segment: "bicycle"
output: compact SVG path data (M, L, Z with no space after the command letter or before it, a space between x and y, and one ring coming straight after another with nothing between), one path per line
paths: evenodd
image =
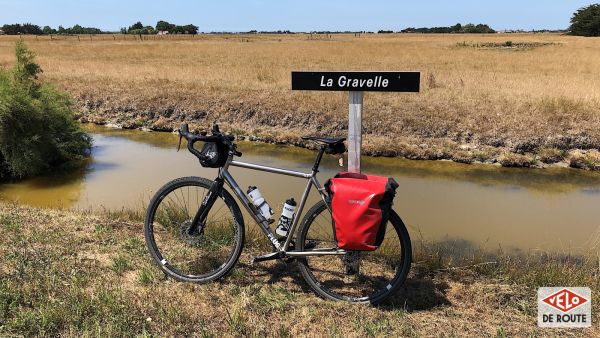
M410 269L412 255L410 237L404 224L396 212L391 211L384 242L374 252L348 251L337 248L328 194L318 181L319 166L324 154L340 154L345 152L344 138L303 137L320 145L311 173L307 173L243 162L233 159L242 155L237 149L233 136L222 134L215 123L211 135L190 133L187 124L182 124L180 131L179 148L183 136L187 141L187 148L203 165L221 150L225 158L218 163L211 162L218 170L218 176L213 180L197 177L184 177L173 180L162 187L151 200L145 218L144 226L145 240L151 256L165 273L179 281L199 283L212 282L226 275L236 264L241 254L245 239L245 226L242 212L232 194L238 199L268 239L272 248L271 252L252 258L251 263L280 259L285 262L296 261L302 275L311 288L319 295L327 299L376 304L393 295L404 282ZM232 166L307 179L307 183L290 226L287 237L278 238L271 229L270 223L259 211L241 189L228 170ZM313 185L322 199L311 207L302 220L297 236L293 239L308 196ZM193 147L198 140L216 145L214 152L205 154Z

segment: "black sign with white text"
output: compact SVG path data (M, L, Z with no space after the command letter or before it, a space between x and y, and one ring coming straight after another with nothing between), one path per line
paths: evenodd
M420 72L310 72L292 71L292 90L342 91L366 91L389 92L419 92L420 88Z

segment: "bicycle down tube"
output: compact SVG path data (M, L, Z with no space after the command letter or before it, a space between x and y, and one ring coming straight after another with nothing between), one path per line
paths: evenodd
M227 184L257 223L273 245L277 251L289 256L309 256L332 255L346 255L346 250L326 251L311 251L305 252L293 251L287 252L288 248L295 233L312 186L314 185L322 200L327 203L326 197L316 175L318 171L318 166L322 156L321 152L311 173L306 173L290 170L237 161L229 161L220 171L219 176L223 178ZM283 246L276 238L268 222L256 209L253 204L243 192L228 170L229 165L242 168L290 176L307 179L308 181L302 196L287 236Z

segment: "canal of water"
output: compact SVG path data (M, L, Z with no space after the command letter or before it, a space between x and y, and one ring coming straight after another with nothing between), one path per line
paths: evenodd
M550 251L563 253L600 252L600 174L567 168L537 169L500 168L487 165L468 165L438 161L415 161L393 158L375 158L363 157L363 172L394 177L399 184L394 207L406 224L413 239L463 242L476 247ZM0 185L0 198L34 206L100 210L105 209L144 208L155 191L168 181L181 176L198 176L214 178L218 171L201 167L196 159L182 147L182 151L176 152L178 136L174 134L111 129L87 125L86 129L94 138L92 157L77 170L18 182ZM316 152L289 146L242 142L237 143L243 154L242 161L309 172ZM231 172L241 186L257 185L276 212L280 212L283 203L289 196L299 200L306 180L236 168L232 168ZM343 169L338 165L339 156L326 155L318 178L322 183ZM313 190L306 211L318 198ZM252 220L246 215L246 224Z

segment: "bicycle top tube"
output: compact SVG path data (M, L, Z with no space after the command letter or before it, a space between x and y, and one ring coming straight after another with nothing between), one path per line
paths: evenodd
M291 176L309 179L315 174L313 173L306 173L290 170L278 168L249 163L237 161L230 161L230 165L233 166L249 169L262 171Z

